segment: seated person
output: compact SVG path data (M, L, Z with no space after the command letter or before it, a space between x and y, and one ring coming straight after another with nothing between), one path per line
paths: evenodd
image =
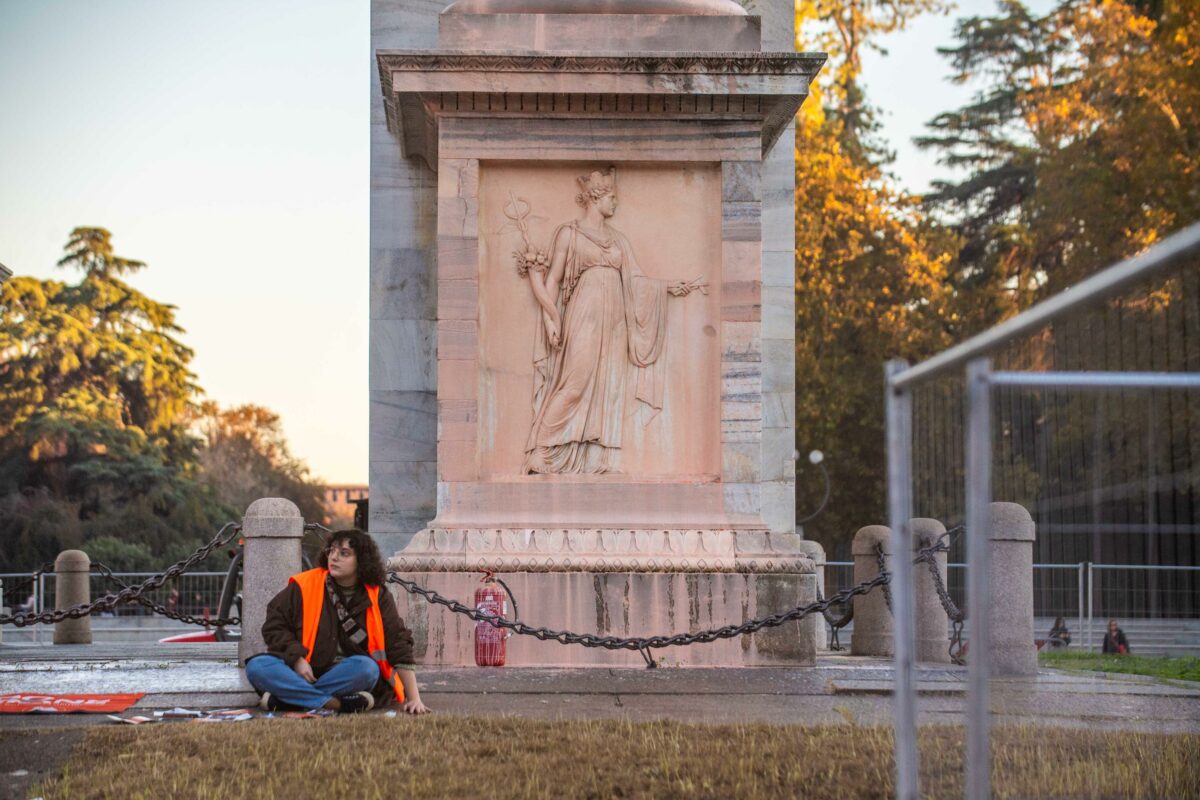
M1053 649L1063 648L1069 645L1071 641L1071 634L1066 625L1063 617L1059 615L1056 619L1054 624L1049 633L1047 643Z
M379 549L371 537L358 529L334 532L318 557L318 567L292 576L287 586L270 601L261 633L268 652L248 659L245 666L248 680L262 696L260 707L270 711L292 707L308 710L324 708L343 713L366 711L394 695L405 713L425 714L430 710L422 703L414 672L412 635L399 616L393 597L382 585L386 576Z
M1108 627L1102 645L1102 653L1109 654L1118 654L1123 655L1131 653L1129 644L1123 632L1119 627L1115 619L1108 620Z

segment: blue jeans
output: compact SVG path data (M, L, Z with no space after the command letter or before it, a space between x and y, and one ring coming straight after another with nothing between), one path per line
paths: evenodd
M268 692L285 703L306 709L317 709L323 707L332 697L372 690L380 676L380 670L375 661L366 656L359 655L349 657L333 666L313 683L309 683L278 657L265 654L250 659L245 666L246 678L260 694Z

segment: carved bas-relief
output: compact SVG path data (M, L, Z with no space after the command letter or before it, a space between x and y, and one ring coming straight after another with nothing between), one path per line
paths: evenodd
M551 487L568 482L682 482L692 485L717 481L721 466L720 277L722 264L720 170L705 164L621 164L596 167L591 163L484 163L479 167L478 444L480 477L486 481L515 481Z
M582 217L556 226L549 250L537 249L529 239L530 203L512 194L504 212L522 237L524 249L514 253L519 276L526 278L541 311L534 332L533 420L525 448L523 471L529 474L617 472L622 436L626 378L632 367L636 372L635 400L650 408L648 422L663 409L665 385L664 352L667 345L667 297L683 297L697 290L707 295L708 285L701 276L689 281L668 282L647 277L639 266L628 238L609 223L618 206L615 167L577 178L580 189L575 201L583 208Z

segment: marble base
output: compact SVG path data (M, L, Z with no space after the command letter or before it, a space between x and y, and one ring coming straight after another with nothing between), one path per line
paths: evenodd
M816 595L815 566L796 535L743 530L565 529L533 528L435 528L423 530L388 562L388 568L449 598L471 605L483 571L497 572L514 592L522 622L554 629L624 637L665 635L720 627L814 602ZM699 666L812 665L815 658L814 617L733 639L654 652L667 663ZM391 586L403 615L415 636L419 664L474 665L473 621ZM633 666L644 663L637 652L582 648L515 635L508 640L508 664L516 666Z
M626 637L670 634L716 628L812 602L815 598L815 574L809 573L518 572L499 573L513 592L522 622L554 629ZM653 650L652 655L663 666L815 666L813 638L800 621L717 642ZM423 666L474 666L474 621L391 585L401 614L414 635L416 661ZM508 638L506 666L642 666L645 662L637 652L587 648L515 635ZM477 573L443 572L403 572L403 577L469 605L481 580Z

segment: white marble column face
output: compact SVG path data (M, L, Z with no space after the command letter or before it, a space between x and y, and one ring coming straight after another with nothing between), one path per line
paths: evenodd
M443 6L439 0L371 0L370 270L369 444L370 528L385 552L393 552L434 515L436 500L436 256L434 242L436 215L436 176L425 164L404 158L397 138L388 131L374 54L377 50L437 46L437 17Z
M768 528L775 533L795 530L795 463L792 456L797 444L795 425L795 186L795 127L789 124L762 164L762 219L763 281L762 292L763 412L761 492L761 514ZM750 12L761 16L762 50L774 52L795 51L795 12L792 0L756 0Z

